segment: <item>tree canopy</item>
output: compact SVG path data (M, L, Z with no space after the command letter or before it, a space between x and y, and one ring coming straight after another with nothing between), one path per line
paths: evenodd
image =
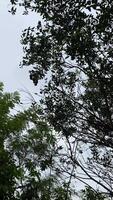
M54 165L57 156L60 150L56 145L56 140L55 135L51 127L44 116L41 107L36 104L32 101L30 107L24 110L20 109L19 105L21 105L19 94L17 92L11 93L7 93L3 91L3 85L4 84L0 83L0 142L0 200L33 200L37 199L42 200L64 200L66 195L67 200L71 200L71 195L67 193L67 188L65 180L60 181L60 177L57 177L54 171Z
M86 187L85 190L82 190L81 194L82 192L81 199L84 200L92 200L90 199L95 200L104 200L107 198L102 194L97 191L96 193L93 189L89 188L91 187Z
M68 145L68 154L64 149L65 155L60 161L63 169L60 168L60 173L69 174L71 183L77 179L86 184L88 184L89 179L100 187L100 189L110 196L113 196L113 111L113 34L113 4L112 0L82 0L78 1L74 0L59 1L43 0L36 1L36 0L28 1L10 0L12 4L11 12L15 14L18 5L24 7L24 14L28 14L29 11L33 11L39 13L42 17L42 21L38 22L36 27L29 27L24 30L22 35L21 42L23 45L24 54L21 66L29 66L33 68L30 71L30 79L37 85L40 79L44 81L45 85L41 92L43 96L41 101L46 116L49 122L60 135L64 141L62 146L63 150L65 145Z

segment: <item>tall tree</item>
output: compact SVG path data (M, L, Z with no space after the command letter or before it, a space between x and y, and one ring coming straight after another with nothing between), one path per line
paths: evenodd
M39 21L36 27L30 27L23 32L22 39L21 41L24 47L24 54L22 66L32 66L33 68L30 72L30 78L36 86L39 80L45 79L45 86L42 91L44 98L42 102L46 108L45 109L49 121L58 132L62 133L62 138L65 138L65 142L69 149L67 156L68 158L62 160L62 166L72 166L67 171L63 167L63 172L70 174L70 177L78 179L87 184L86 177L102 187L109 195L113 196L113 156L112 158L113 150L113 96L113 56L112 52L113 40L113 4L112 0L83 0L77 1L73 0L61 1L57 0L53 1L49 0L30 1L22 0L21 2L18 0L11 1L13 6L11 11L14 15L18 3L25 8L24 14L31 10L39 13L42 17L43 22ZM84 173L85 178L77 175L76 172L76 167L80 168L79 172ZM81 153L80 159L77 155ZM85 157L85 160L81 158Z
M3 85L4 84L0 83L0 200L33 200L37 199L42 200L66 200L64 199L71 200L71 192L69 186L67 194L67 187L66 182L56 175L54 168L55 163L58 158L59 152L61 151L61 147L57 143L57 138L47 120L43 115L43 111L40 106L33 102L30 107L24 110L20 109L19 105L21 105L19 94L17 92L11 93L5 93L3 90Z

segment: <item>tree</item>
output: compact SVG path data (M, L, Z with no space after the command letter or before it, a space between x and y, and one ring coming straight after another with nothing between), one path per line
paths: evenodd
M49 123L54 127L56 131L62 133L62 137L67 145L69 149L66 159L61 160L62 165L71 166L67 171L63 167L63 172L70 174L70 178L78 179L87 184L83 176L79 176L76 173L77 166L88 179L90 179L100 186L111 196L113 196L113 188L112 184L113 180L113 173L112 168L113 164L113 143L112 139L113 133L113 82L113 57L112 53L113 39L113 20L113 4L111 0L95 0L88 1L84 0L79 2L74 0L60 1L41 0L37 1L30 1L23 0L19 5L24 7L26 12L24 14L31 10L40 13L43 19L43 23L39 21L37 27L30 27L23 32L22 39L21 41L24 47L25 56L23 58L22 66L32 66L33 68L30 72L30 78L36 86L39 80L46 79L45 86L42 91L44 98L42 102L46 108L45 112L48 116ZM19 0L13 0L11 2L13 6L11 11L15 14ZM85 157L85 161L81 158ZM88 149L86 154L85 149ZM79 153L80 158L77 157Z
M96 192L91 189L90 187L86 187L84 191L83 189L82 192L81 199L84 200L92 200L90 199L95 200L105 200L106 198L106 197L97 191Z
M19 94L17 92L11 93L5 93L3 90L3 85L4 84L0 83L0 200L33 200L37 199L42 200L64 200L66 195L67 200L71 200L70 188L67 195L67 188L65 182L55 175L54 170L54 165L56 157L61 149L56 146L56 141L57 139L54 134L52 128L47 121L48 120L44 117L42 108L33 101L30 107L24 110L20 109L18 105L21 105Z
M7 139L14 130L15 133L15 127L12 127L11 124L13 121L12 117L10 116L9 118L10 109L12 109L13 108L15 104L19 102L19 98L18 93L15 92L14 94L5 93L4 95L3 90L3 85L4 84L0 83L0 199L4 200L4 199L8 200L9 199L14 199L14 195L15 185L16 184L15 179L16 178L18 177L18 170L15 165L14 160L11 155L5 147L5 143ZM20 129L21 131L21 126ZM23 124L22 125L23 127Z

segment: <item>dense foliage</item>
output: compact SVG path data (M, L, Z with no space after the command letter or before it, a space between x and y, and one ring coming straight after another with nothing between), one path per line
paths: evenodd
M56 140L55 135L52 129L43 116L42 109L33 102L31 106L27 109L23 111L19 111L20 109L19 105L21 104L18 92L11 93L7 93L3 92L3 85L1 82L0 87L0 200L33 200L37 199L42 200L63 200L67 197L67 200L72 199L69 193L71 192L67 193L67 189L66 182L57 177L54 171L54 168L56 157L61 149L56 146Z
M60 160L62 168L58 169L60 174L62 173L70 175L70 183L77 180L87 184L89 183L89 179L94 182L93 186L95 189L95 184L100 185L100 189L111 196L113 196L113 52L112 54L113 46L113 0L79 0L81 1L71 0L61 1L57 0L53 1L49 0L31 0L27 1L11 0L12 6L11 12L15 15L18 3L25 8L24 14L27 14L30 10L39 13L42 17L42 21L38 22L37 27L30 27L23 32L21 41L23 45L25 55L21 64L23 66L32 66L32 70L30 72L30 78L36 86L40 80L45 80L45 86L42 91L44 97L41 102L44 106L46 114L50 124L54 127L56 131L60 133L64 141L62 147L65 155ZM66 153L64 146L68 146L68 150Z
M97 191L96 192L92 189L90 187L86 187L85 190L82 190L81 199L84 200L104 200L107 198L105 196Z

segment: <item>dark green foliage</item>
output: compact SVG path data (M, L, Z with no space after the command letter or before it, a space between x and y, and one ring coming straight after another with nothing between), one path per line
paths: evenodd
M56 143L57 139L51 127L44 116L41 107L36 104L32 103L30 107L23 111L18 111L14 112L15 106L19 110L20 99L17 92L13 93L3 93L3 84L0 83L0 200L33 200L37 199L42 200L64 200L67 194L67 199L71 199L71 196L66 193L67 189L63 185L63 181L60 181L59 177L57 177L54 171L55 169L55 161L56 157L61 148L57 148Z
M53 1L49 0L30 1L23 0L19 5L24 7L26 12L30 10L39 13L42 17L42 21L38 22L37 27L30 27L23 31L21 42L23 44L24 54L22 66L32 66L32 70L30 72L30 78L36 86L39 80L45 80L45 85L41 92L44 96L41 102L44 106L45 112L49 122L62 136L68 148L67 155L60 159L63 167L63 173L65 168L68 169L65 173L75 180L75 178L85 182L83 177L76 175L76 170L77 166L86 176L86 177L102 187L109 195L113 196L113 188L112 184L113 176L113 107L113 36L113 0L79 0L81 1L71 0L61 1L57 0ZM19 2L19 0L14 3L12 10L15 10ZM42 169L46 169L42 161ZM75 143L77 147L75 152L74 145ZM85 161L81 158L85 157ZM48 165L47 160L45 165ZM59 169L55 171L59 172Z
M13 119L10 115L9 117L10 109L14 108L14 105L19 102L19 98L18 93L15 92L14 94L5 93L4 95L3 90L3 85L4 84L0 83L0 199L2 200L15 199L14 196L15 186L16 182L15 180L18 176L18 170L15 165L14 160L14 159L5 147L5 142L10 135L13 130L15 133L15 129L12 127L10 127L10 122L14 120Z
M82 191L81 199L84 200L104 200L107 198L105 196L97 191L92 190L90 187L86 187L86 188L87 189L83 190Z

